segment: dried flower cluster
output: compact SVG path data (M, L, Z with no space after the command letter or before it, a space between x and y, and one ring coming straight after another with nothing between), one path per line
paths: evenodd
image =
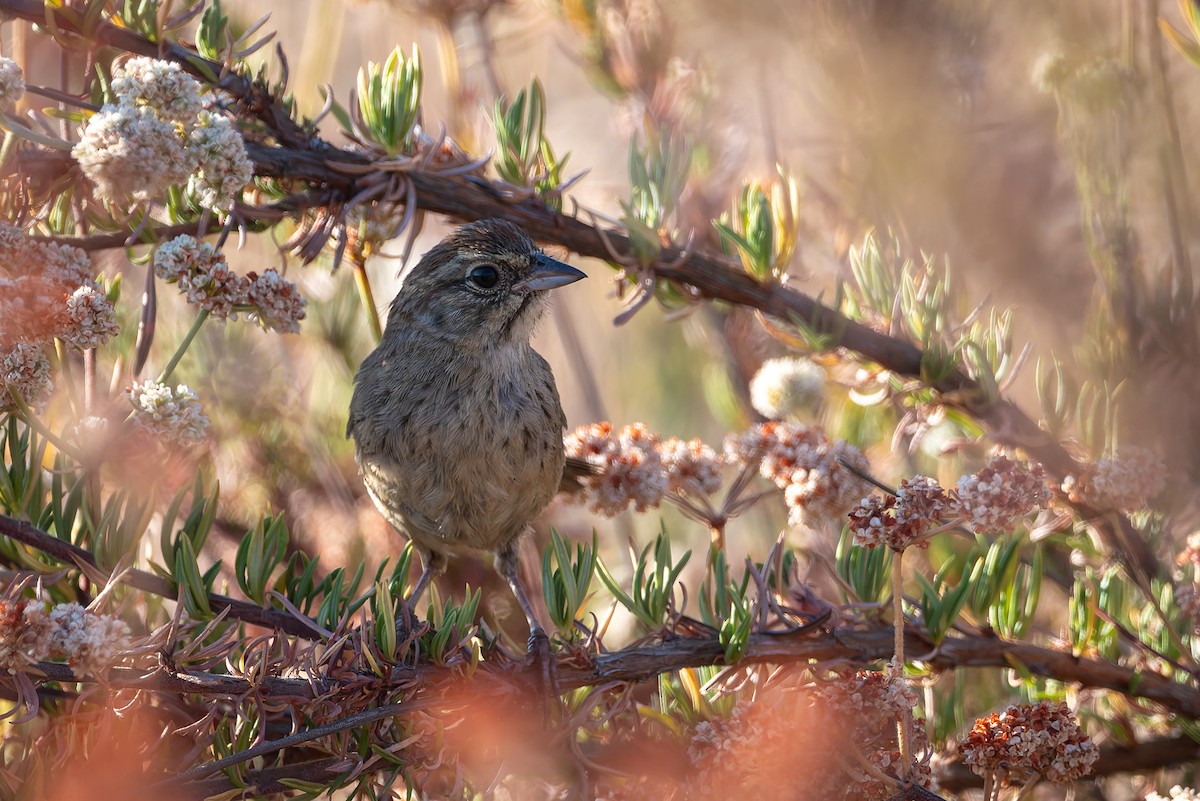
M630 424L614 434L611 423L603 422L580 427L564 439L567 456L580 459L601 468L601 474L580 479L585 488L579 499L594 512L608 516L619 514L633 504L638 512L659 505L668 489L667 471L659 452L660 439L641 424Z
M18 394L22 401L36 410L45 404L53 387L50 362L41 346L22 342L18 343L0 352L0 382L9 387ZM11 400L6 392L0 399L0 408L6 408Z
M48 620L44 608L38 604L31 604L23 600L1 600L0 605L0 669L14 671L33 663L48 658L50 641Z
M84 675L96 675L112 665L118 655L129 647L130 630L125 622L114 616L94 613L75 603L59 604L47 612L41 604L22 600L1 600L0 605L0 669L13 670L47 659L62 659Z
M896 551L902 551L911 546L928 547L930 534L936 530L944 520L956 518L959 513L958 500L945 490L933 478L918 476L902 482L894 496L890 494L884 496L872 495L864 498L850 514L850 526L856 546L872 548L883 544Z
M1195 570L1200 570L1200 532L1196 532L1188 536L1185 548L1177 555L1176 560L1177 564L1184 566L1190 564Z
M960 478L957 487L957 496L967 526L980 534L1010 531L1016 522L1044 506L1051 498L1044 470L1040 465L1017 463L1001 455L992 458L986 466L977 473Z
M1126 511L1136 511L1146 508L1150 499L1158 495L1164 488L1166 481L1166 465L1149 449L1133 446L1125 446L1114 455L1089 464L1078 476L1068 476L1061 486L1072 502L1083 503L1099 508Z
M116 203L130 197L142 202L159 198L168 186L185 183L204 206L222 210L229 210L237 193L253 178L253 166L246 155L241 135L225 115L204 108L199 84L175 63L135 56L115 70L111 87L117 102L105 105L90 117L72 154L101 197Z
M960 748L965 764L982 777L989 775L1002 783L1024 783L1036 775L1058 783L1070 782L1089 774L1099 755L1098 747L1081 729L1075 716L1064 702L1042 701L1036 704L1011 705L1004 713L994 713L977 721Z
M204 308L216 319L236 319L239 312L245 312L268 330L290 333L299 332L299 321L305 318L307 301L300 295L297 287L272 269L242 277L230 269L223 255L207 243L199 242L193 237L185 234L159 246L154 255L155 275L169 283L175 283L190 302Z
M1040 466L1027 467L997 455L979 473L961 478L956 490L946 491L932 478L920 476L903 481L895 494L865 496L850 513L850 528L857 546L872 548L882 544L900 552L911 546L927 547L929 537L944 526L961 523L980 533L1010 530L1017 520L1044 506L1050 497Z
M722 463L713 449L699 439L683 440L673 436L662 442L658 449L664 467L667 472L668 486L670 491L694 498L706 497L716 492L722 484Z
M726 457L731 462L745 466L757 464L760 474L773 482L784 491L794 524L840 519L871 487L868 483L846 467L846 462L864 472L869 469L869 464L860 450L840 440L832 442L816 427L784 422L769 422L757 425L742 434L727 437L724 446Z
M15 105L23 96L25 92L24 74L20 66L12 59L5 57L0 57L0 112L10 112L14 109Z
M582 426L565 438L566 454L599 467L598 475L580 478L585 491L577 498L597 513L613 516L632 505L639 511L659 505L667 492L702 499L720 489L723 467L728 463L757 467L760 473L782 489L794 522L839 518L864 492L868 484L843 466L843 460L866 470L868 462L859 450L841 441L831 443L819 429L792 423L769 422L725 439L723 458L701 440L660 439L641 424L632 424L615 433L610 422Z
M209 425L209 420L203 413L196 393L185 385L178 385L174 390L160 382L149 380L140 384L135 382L127 394L134 408L134 419L140 426L165 439L183 445L193 445L203 440Z
M753 377L749 385L751 405L758 412L769 419L778 420L809 414L817 410L823 401L826 379L825 371L810 360L796 357L786 357L766 360Z

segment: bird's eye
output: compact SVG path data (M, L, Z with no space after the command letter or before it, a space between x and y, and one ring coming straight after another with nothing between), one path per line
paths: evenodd
M476 287L483 289L493 289L499 282L500 278L498 270L493 265L487 264L483 264L472 268L467 275L467 280Z

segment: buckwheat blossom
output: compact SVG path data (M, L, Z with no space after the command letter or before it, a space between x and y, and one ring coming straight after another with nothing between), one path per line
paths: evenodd
M958 515L958 501L932 478L917 476L901 482L896 495L888 494L882 497L874 495L863 498L857 507L850 512L850 528L857 546L870 548L884 544L896 551L902 551L911 546L928 547L928 535L945 521Z
M35 275L46 283L55 285L47 289L70 291L80 286L91 285L94 274L90 258L85 250L66 244L35 241L28 236L24 230L10 223L4 222L0 224L0 273L7 272L18 277Z
M759 368L749 385L751 404L756 411L768 418L776 420L799 416L816 411L823 401L826 379L824 370L808 359L792 357L768 359Z
M1166 466L1159 457L1148 449L1135 446L1127 446L1118 450L1116 454L1090 464L1077 476L1069 476L1063 481L1062 489L1073 502L1080 502L1100 508L1127 511L1137 511L1147 507L1149 500L1161 492L1166 482Z
M209 243L200 242L190 235L182 234L169 241L159 245L154 254L154 268L156 276L170 283L185 281L195 272L207 270L223 259Z
M839 521L861 496L870 489L870 484L845 467L845 462L864 472L871 466L859 448L840 440L820 448L811 462L792 472L791 481L785 489L785 500L790 510L789 520L793 525L802 524L813 525L819 521Z
M941 487L936 480L924 475L902 481L897 489L896 518L899 525L909 530L913 538L921 537L929 530L937 527L943 522L958 516L960 507L958 499Z
M35 410L43 409L53 386L50 363L41 346L19 341L5 352L0 352L0 383L13 388L23 401ZM0 409L12 403L7 391L0 395Z
M775 435L775 431L779 424L771 422L752 426L744 432L727 435L723 442L723 454L726 461L732 464L747 466L752 465L758 465L766 451L768 444Z
M193 124L203 107L199 92L199 83L191 76L183 71L178 64L147 57L135 57L127 60L114 71L111 88L121 104L136 107L147 106L154 110L161 119L187 126Z
M828 444L821 430L813 426L786 422L768 422L753 426L750 430L726 443L726 452L734 461L744 464L758 463L760 474L784 489L791 481L791 476L796 469L813 461L813 455L819 452Z
M260 274L252 273L247 292L246 302L253 307L249 314L266 329L286 333L297 333L300 328L299 321L305 318L307 301L301 296L295 284L285 279L275 269L269 269Z
M249 304L250 281L235 273L222 258L205 270L198 271L190 276L186 283L180 280L180 288L185 291L187 302L208 310L211 316L217 319L236 319L238 310Z
M64 603L56 606L49 612L51 653L56 657L63 659L74 668L87 675L98 675L112 665L119 653L129 648L130 630L126 623L115 616L95 613L76 603Z
M978 533L1008 532L1018 520L1044 507L1050 496L1043 468L1039 465L1030 466L1016 463L1003 456L996 456L978 473L960 478L957 487L957 493L966 525Z
M727 460L742 465L758 464L760 474L783 489L793 525L841 518L861 498L870 491L870 484L845 467L844 461L865 472L870 466L861 450L843 441L830 442L819 428L795 423L773 421L753 426L746 432L726 437L724 448Z
M1169 796L1164 796L1156 792L1152 792L1145 797L1146 801L1200 801L1200 791L1190 788L1185 788L1179 785L1175 785L1169 791Z
M659 445L658 450L667 475L668 487L670 491L694 498L704 497L712 494L720 488L722 481L722 462L713 449L699 439L684 440L670 436Z
M901 551L908 545L899 534L895 513L896 496L890 495L882 496L873 494L862 498L859 503L849 514L849 526L855 546L870 548L885 545Z
M246 154L243 138L227 116L205 110L199 114L196 125L188 134L188 148L196 165L195 171L188 180L188 188L205 207L226 210L230 209L236 196L253 178L253 165Z
M80 286L67 300L65 313L58 336L62 341L81 349L99 348L120 332L112 302L103 293L90 286Z
M203 441L210 421L203 413L196 393L185 385L178 385L174 390L160 382L149 380L141 384L135 383L128 391L128 396L134 408L134 419L140 426L165 439L183 445L191 445Z
M93 268L89 255L82 249L68 244L35 242L29 240L32 250L30 258L42 263L43 275L72 289L81 286L93 286Z
M211 315L219 319L236 318L237 308L249 305L250 282L230 270L223 255L207 243L199 242L189 235L181 235L159 246L154 255L155 275L168 282L177 284L189 302L208 310Z
M30 664L47 659L51 653L51 625L44 608L39 604L20 599L0 600L0 671L15 671Z
M575 497L595 512L607 516L615 516L632 505L640 512L660 504L668 487L668 476L658 449L660 439L641 424L630 424L614 434L611 422L603 422L579 427L563 440L567 456L580 459L601 468L601 474L579 478L584 490Z
M163 194L167 186L184 182L193 170L194 163L174 123L160 118L152 108L146 106L116 105L108 104L90 117L80 140L71 151L85 175L94 183L98 197L116 202L131 196L138 201L151 200Z
M25 83L22 69L15 61L6 57L0 57L0 111L11 112L17 103L25 93Z
M1064 702L1042 701L1036 704L1011 705L1004 713L995 713L978 719L959 749L967 766L978 775L991 777L1005 784L1026 782L1037 775L1058 783L1072 782L1088 774L1099 755L1098 746L1080 729L1076 717Z

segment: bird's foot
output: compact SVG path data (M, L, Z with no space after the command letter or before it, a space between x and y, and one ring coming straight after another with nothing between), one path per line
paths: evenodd
M403 645L416 640L429 629L429 623L418 618L408 602L400 604L401 615L397 617L395 624L397 638L397 642ZM402 646L401 652L404 650Z
M553 720L552 710L559 705L561 692L558 684L557 665L549 638L541 626L532 628L529 638L525 660L526 666L536 671L539 695L543 701L547 725Z

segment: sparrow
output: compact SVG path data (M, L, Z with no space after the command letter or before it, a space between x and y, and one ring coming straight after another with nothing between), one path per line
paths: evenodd
M497 571L507 581L529 623L531 644L546 637L518 573L518 543L564 481L564 433L566 422L551 367L531 346L530 337L549 306L549 291L585 278L584 272L545 255L519 227L502 219L488 219L458 228L425 254L407 274L390 306L383 338L357 371L347 425L367 492L388 522L411 541L424 567L407 601L413 606L454 554L472 550L493 552Z

